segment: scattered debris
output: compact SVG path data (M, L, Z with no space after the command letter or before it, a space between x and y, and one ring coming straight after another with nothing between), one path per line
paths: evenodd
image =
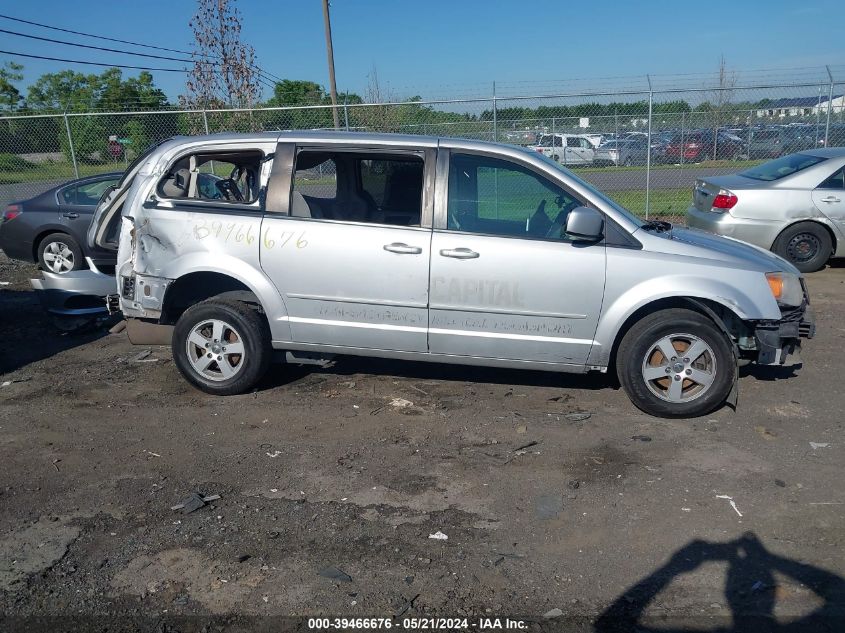
M57 472L60 472L60 470L57 464L62 461L60 460L62 459L57 459L59 458L52 460L52 464Z
M816 450L822 448L826 448L830 446L830 443L826 442L822 443L818 442L809 442L811 449Z
M568 487L573 490L577 490L580 486L580 481L578 480L570 480L567 484Z
M396 408L407 408L413 406L413 402L406 399L397 397L392 399L389 405Z
M430 539L441 540L447 540L448 536L441 531L438 530L438 531L433 534L430 534L428 538Z
M266 455L271 458L275 458L281 455L281 451L277 450L276 450L271 453L272 452L266 452Z
M716 498L725 499L729 500L731 506L740 518L743 516L733 499L733 498L727 495L716 495Z
M413 604L420 594L416 594L416 595L406 602L404 606L396 613L394 617L398 618L405 614L407 611L413 607Z
M537 441L531 441L529 442L514 449L513 448L513 452L523 451L523 450L537 445L541 442Z
M151 350L145 350L130 358L128 362L157 362L160 360L157 358L149 358L152 352Z
M330 566L322 569L318 571L318 575L326 578L340 582L352 582L352 577L339 568Z
M126 330L127 324L126 320L122 320L109 329L109 333L113 334L117 334Z
M563 611L559 608L554 608L543 614L543 618L550 619L559 617L563 615Z
M11 285L11 282L4 281L0 281L0 286L4 286Z
M644 442L651 442L652 440L653 439L649 436L645 435L635 435L631 436L631 440L636 440Z
M153 457L157 457L160 458L161 456L160 454L144 449L142 452L147 454Z
M765 426L760 425L753 428L759 434L766 440L773 440L777 438L777 434L767 429Z
M777 479L774 480L775 485L782 488L786 487L786 483L783 480Z
M25 377L23 378L19 378L5 381L0 383L0 387L6 387L11 385L15 383L24 383L32 379L29 377Z
M171 507L171 510L181 510L184 515L195 511L205 506L209 502L220 499L220 495L208 495L204 496L199 493L194 492L177 504Z
M577 412L573 413L569 413L564 416L568 421L577 422L586 420L590 418L592 414L585 412Z
M242 554L237 557L237 562L239 563L243 563L252 558L253 557L249 554Z

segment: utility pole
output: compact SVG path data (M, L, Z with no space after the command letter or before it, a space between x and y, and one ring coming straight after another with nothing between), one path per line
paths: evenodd
M340 125L337 107L337 96L333 50L329 9L329 0L323 0L323 10L327 53L329 73L330 89L330 93L332 105L333 120L335 129L339 129Z

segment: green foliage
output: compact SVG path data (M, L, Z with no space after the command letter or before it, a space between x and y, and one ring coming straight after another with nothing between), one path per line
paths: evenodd
M0 153L0 171L4 172L11 171L25 171L33 169L37 166L16 155L7 153Z
M100 117L79 116L69 118L68 123L73 141L73 149L78 162L95 162L102 161L108 158L108 134ZM62 130L59 135L60 146L67 159L71 161L71 153L70 144L65 130Z
M21 94L14 83L22 80L23 76L22 72L23 66L13 62L5 62L0 68L0 107L10 109L15 109L19 104L22 98Z

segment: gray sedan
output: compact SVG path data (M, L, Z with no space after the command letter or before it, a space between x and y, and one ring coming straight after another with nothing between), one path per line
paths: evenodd
M648 148L647 135L642 138L632 138L620 140L608 141L597 148L594 155L594 165L621 165L630 166L636 164L645 164L647 157Z
M813 272L822 269L831 257L845 257L845 148L838 147L806 151L781 157L736 174L697 180L693 193L693 201L687 212L687 225L742 240L774 252L790 262L803 272Z

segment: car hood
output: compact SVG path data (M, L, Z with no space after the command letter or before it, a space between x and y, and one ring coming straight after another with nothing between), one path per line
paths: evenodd
M774 272L779 271L800 274L794 266L772 252L736 239L717 235L702 230L676 227L669 232L657 233L649 232L650 237L665 240L664 247L659 249L672 254L713 260L729 266L750 270L758 270L762 272ZM658 251L658 243L653 246Z

